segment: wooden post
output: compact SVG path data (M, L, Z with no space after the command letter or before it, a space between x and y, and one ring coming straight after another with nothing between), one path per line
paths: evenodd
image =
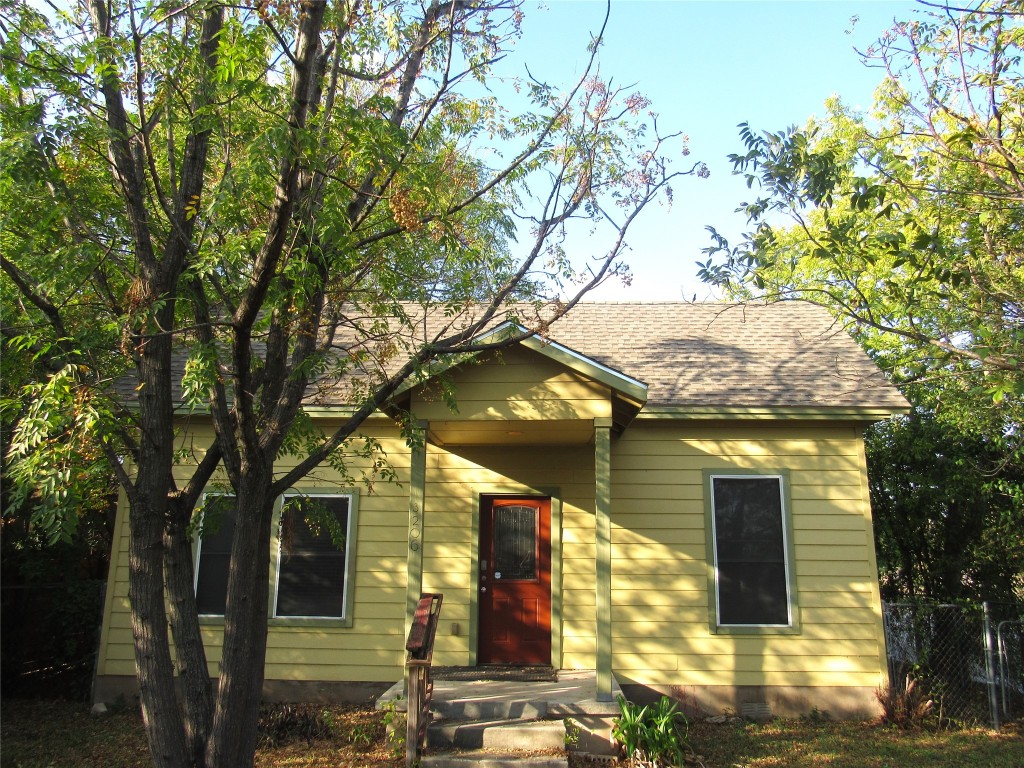
M425 744L426 732L430 717L430 703L433 687L430 675L433 646L443 595L439 594L422 594L415 607L406 647L409 657L406 663L407 713L406 744L406 768L413 768Z
M409 696L407 704L406 763L407 768L414 768L419 748L419 735L421 723L424 690L423 689L423 667L414 660L407 663Z

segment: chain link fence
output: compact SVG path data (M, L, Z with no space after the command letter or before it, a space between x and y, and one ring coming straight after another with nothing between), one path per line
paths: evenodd
M922 688L934 705L933 712L942 723L967 725L988 724L995 728L1010 720L1024 717L1024 605L1002 603L962 604L916 603L883 603L883 617L887 649L890 685L900 690L912 680Z
M106 583L100 579L48 585L4 586L0 589L0 623L2 630L0 649L0 678L3 697L60 697L72 700L88 700L94 670Z

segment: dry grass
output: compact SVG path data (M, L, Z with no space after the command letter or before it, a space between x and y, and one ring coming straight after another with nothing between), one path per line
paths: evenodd
M719 725L696 723L691 726L689 738L708 768L968 768L1024 768L1024 731L1019 723L1005 728L998 734L983 729L938 731L919 729L908 730L874 723L812 720L777 720L762 724L747 723Z
M86 704L52 701L4 700L0 712L0 767L10 768L135 768L151 764L140 717L135 711L116 710L101 716L92 716ZM340 768L349 766L363 768L394 768L405 761L396 761L393 750L385 741L383 715L369 707L325 707L331 733L329 738L309 743L303 739L272 747L261 747L256 753L255 768Z
M1019 723L996 734L983 730L950 731L906 730L866 723L849 723L811 719L717 725L693 723L688 738L707 768L960 768L967 765L988 768L1022 768L1024 764L1024 730ZM0 768L135 768L151 764L138 714L127 709L93 717L85 704L54 701L3 700L0 712ZM396 768L402 764L384 738L384 715L367 707L326 707L331 733L329 739L260 748L256 757L256 768Z

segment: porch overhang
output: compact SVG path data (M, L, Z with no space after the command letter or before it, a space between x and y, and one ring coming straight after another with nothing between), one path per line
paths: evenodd
M482 354L507 349L506 343L532 351L579 377L606 391L608 401L602 416L610 416L612 435L621 434L643 409L648 400L648 387L646 383L534 332L513 321L508 321L472 339L473 351L436 362L423 375L405 383L392 398L390 411L401 410L414 411L415 392L443 374L478 359ZM562 414L543 417L511 417L495 413L459 414L452 411L449 417L413 415L419 421L429 421L427 440L438 445L584 445L594 443L594 418ZM550 402L545 393L533 403Z

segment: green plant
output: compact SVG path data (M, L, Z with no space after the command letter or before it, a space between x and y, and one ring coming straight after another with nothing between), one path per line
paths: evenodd
M352 727L348 735L348 739L350 743L357 745L369 746L372 742L372 732L368 726L362 724L358 724Z
M331 734L331 726L324 712L314 706L305 704L277 704L262 706L258 724L260 747L275 747L301 740L311 744L315 741L329 738Z
M382 706L384 714L383 721L385 726L386 738L393 758L397 759L405 755L406 729L406 713L399 711L398 706L399 698L385 702Z
M568 717L563 720L563 724L565 729L564 744L566 748L574 748L579 744L581 729L580 723Z
M907 675L902 685L890 685L876 690L876 697L883 708L882 722L904 728L920 726L933 714L934 702L912 676Z
M808 713L801 715L800 720L812 725L821 725L831 722L833 718L828 710L821 710L815 706Z
M621 746L628 764L638 766L683 766L686 752L691 749L686 739L689 725L685 715L678 711L676 703L664 695L656 704L649 706L639 706L619 696L618 701L621 714L616 720L612 733Z

